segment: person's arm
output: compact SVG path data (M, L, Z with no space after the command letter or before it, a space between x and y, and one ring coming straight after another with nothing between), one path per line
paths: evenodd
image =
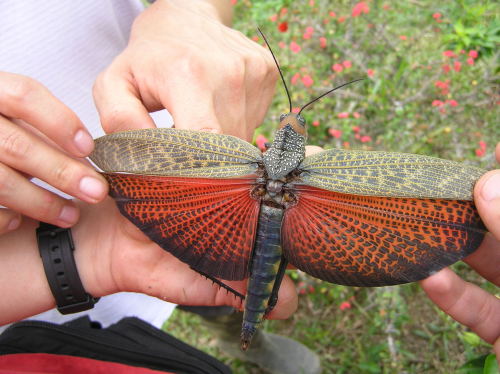
M128 46L98 78L94 87L94 96L104 130L108 133L123 130L156 126L147 113L165 108L172 114L176 128L202 130L234 135L250 141L256 128L261 124L271 102L278 73L269 51L228 26L232 9L229 1L215 0L200 1L196 0L158 0L137 17L133 25Z
M187 305L230 305L240 309L241 301L191 269L151 241L132 224L122 217L111 198L95 205L76 202L81 211L80 221L72 228L75 261L85 290L95 298L122 291L140 292L172 302ZM0 236L0 317L0 326L47 310L56 305L47 282L37 246L35 230L39 223L27 218L19 229ZM297 297L293 283L290 279L286 279L281 287L278 305L271 314L270 318L288 318L297 307ZM246 287L246 281L235 281L226 283L243 294Z
M486 341L493 344L498 359L500 362L500 299L477 286L463 280L449 269L444 269L436 274L422 281L421 285L431 300L442 310L460 323L468 327ZM474 201L482 219L489 231L479 249L464 260L468 264L482 276L497 286L500 286L500 170L494 170L487 173L476 183L474 194ZM496 148L496 158L500 163L500 142Z

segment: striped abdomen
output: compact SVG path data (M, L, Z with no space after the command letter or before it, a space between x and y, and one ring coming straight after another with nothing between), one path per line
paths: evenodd
M244 315L241 336L241 345L243 350L247 349L258 324L261 322L265 315L276 278L280 262L282 257L281 238L281 229L283 214L283 209L268 206L263 204L260 211L257 235L251 268L251 273L248 285Z

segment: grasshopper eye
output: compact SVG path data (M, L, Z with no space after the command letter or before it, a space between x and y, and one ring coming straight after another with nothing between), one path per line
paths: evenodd
M284 119L285 117L286 119L286 114L281 114L279 119L281 123Z

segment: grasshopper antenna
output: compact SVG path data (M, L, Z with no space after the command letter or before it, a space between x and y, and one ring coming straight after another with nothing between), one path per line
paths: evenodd
M281 70L278 62L273 52L271 47L262 31L258 28L259 33L260 33L269 49L277 67L284 86L288 98L289 104L289 111L291 114L292 110L292 104L290 94Z
M361 78L359 79L353 80L336 87L322 94L318 97L312 100L303 106L300 110L298 114L300 115L300 114L304 109L310 105L315 102L334 91L352 83L354 83L365 79L366 78Z

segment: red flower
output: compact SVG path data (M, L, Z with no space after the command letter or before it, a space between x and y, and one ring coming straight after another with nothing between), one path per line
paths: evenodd
M362 14L362 13L367 14L369 13L369 7L366 2L362 1L354 5L354 6L352 10L352 17L356 17Z
M434 13L432 17L436 20L439 20L442 16L442 14L438 12Z
M403 35L400 35L399 38L404 41L408 40L407 39L407 36Z
M266 151L265 143L267 143L269 142L267 138L264 136L260 134L256 137L256 144L259 149L264 152L265 151Z
M343 143L343 147L347 149L350 148L350 143L348 141L344 141Z
M309 87L313 85L314 82L310 75L307 75L307 74L302 77L302 83L303 83L305 87Z
M306 40L311 38L311 34L305 33L303 35L303 39Z
M358 133L360 132L360 127L358 126L352 126L352 128L353 132L357 134Z
M297 113L295 114L299 113L300 109L299 107L293 107L292 109L292 113Z
M259 37L257 35L253 35L255 36L252 36L252 40L256 42L260 41L259 40Z
M321 124L320 123L318 120L316 120L312 122L312 126L317 127Z
M336 17L336 13L334 11L330 11L329 14L330 17L335 18Z
M443 56L451 58L452 57L456 57L455 53L454 52L450 50L447 50L443 52Z
M370 136L364 135L366 136L362 136L360 140L363 144L364 143L372 141L372 138Z
M439 81L439 80L435 82L435 85L436 87L441 89L441 94L443 95L447 95L449 92L449 80L443 81Z
M353 117L356 118L360 118L361 115L357 112L353 112Z
M435 100L432 102L432 106L439 106L437 107L444 105L444 103L440 100Z
M320 46L320 47L324 49L325 48L327 47L327 39L325 37L321 37L319 38Z
M347 112L342 112L338 114L338 118L347 118L349 117L349 113Z
M446 103L453 107L454 107L458 106L458 102L456 100L450 99L451 100L446 100Z
M314 32L314 28L310 26L306 27L305 33L309 34L313 34Z
M444 73L448 73L451 69L450 65L448 64L444 64L442 67Z
M300 78L300 74L299 73L296 73L292 76L291 80L291 84L294 85L295 85Z
M475 151L477 157L481 157L485 155L487 146L485 142L481 140L478 144L479 144L479 148L475 150Z
M352 65L351 61L347 60L346 59L343 63L342 62L343 66L347 69L352 67Z
M461 68L461 63L458 61L454 61L454 69L456 72L460 72Z
M342 16L338 18L337 21L338 23L342 23L344 22L346 18L345 16Z
M290 44L290 48L293 53L297 53L301 51L301 46L295 42L293 40Z
M274 14L270 16L269 19L273 22L274 22L278 19L278 15L276 14Z
M286 48L286 43L282 41L281 40L278 44L279 47L283 49L284 48Z
M285 20L284 22L281 22L278 26L278 30L281 32L286 32L288 29L288 24Z
M467 64L468 64L472 66L473 66L475 62L473 57L470 57L466 59Z
M341 72L343 70L343 66L340 64L337 63L332 66L332 70L336 72Z
M332 129L331 127L328 131L331 136L338 139L342 136L342 131L337 129Z
M474 59L476 59L478 56L478 52L475 50L470 50L468 54L468 56Z
M237 1L238 0L231 0L231 5L236 5Z
M280 11L280 15L283 16L287 14L288 10L286 7L282 8Z
M350 309L352 307L350 302L346 301L345 301L341 303L339 308L341 309L339 310L343 310Z
M369 77L373 77L375 73L376 72L372 69L367 69L367 74Z

